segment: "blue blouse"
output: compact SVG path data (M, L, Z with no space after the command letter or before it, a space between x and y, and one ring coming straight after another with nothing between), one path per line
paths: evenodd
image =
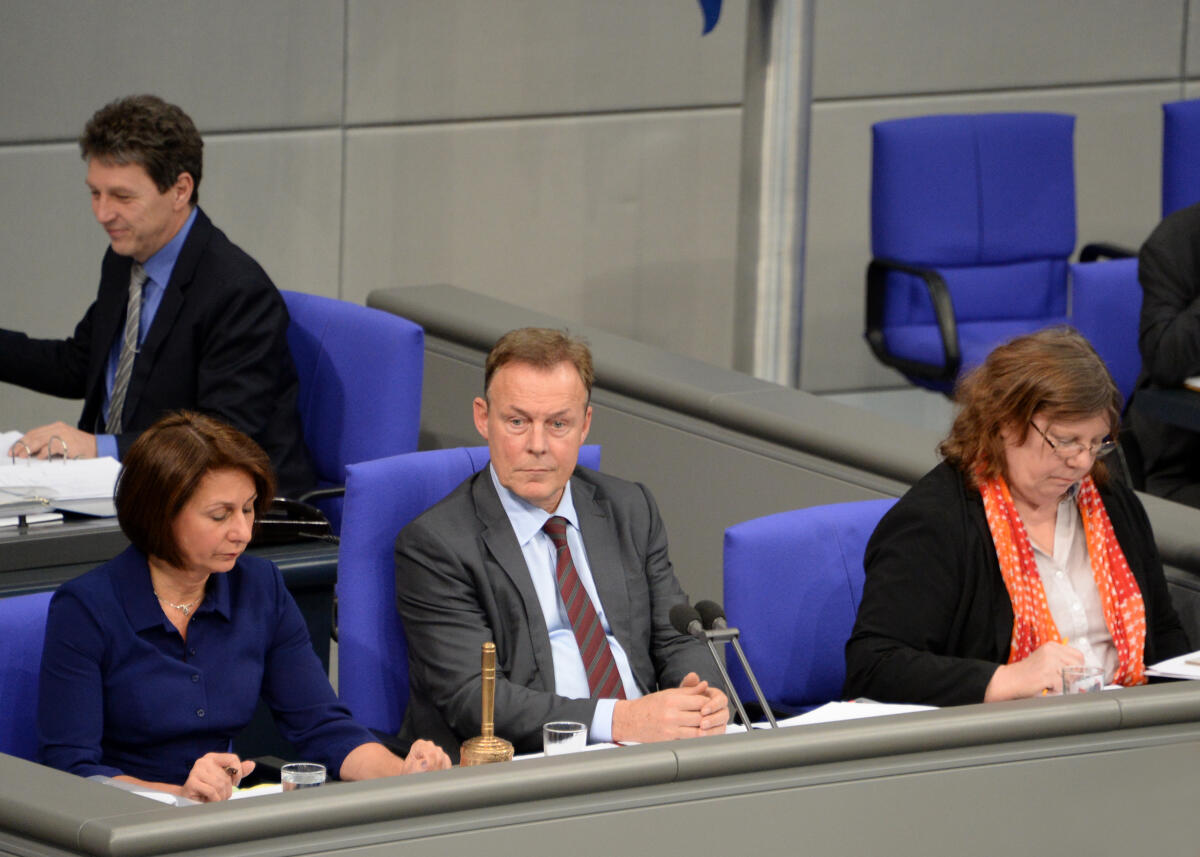
M300 612L273 562L243 555L229 572L210 575L205 596L189 624L186 643L167 619L153 590L145 555L131 546L111 561L61 586L51 600L40 676L38 726L41 762L81 776L124 774L151 781L183 784L196 760L208 752L227 752L233 738L250 722L260 695L268 703L283 734L307 760L322 762L335 777L350 750L375 738L353 720L333 691L312 646Z

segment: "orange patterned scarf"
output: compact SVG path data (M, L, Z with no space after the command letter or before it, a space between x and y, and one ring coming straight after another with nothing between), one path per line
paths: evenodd
M1139 589L1113 531L1111 523L1093 479L1089 475L1080 482L1077 501L1084 528L1087 548L1106 623L1119 656L1114 682L1128 686L1145 683L1143 656L1146 630L1144 603ZM1044 643L1061 639L1050 611L1029 538L1003 477L979 483L988 524L996 550L1002 575L1013 606L1014 617L1009 664L1022 660Z

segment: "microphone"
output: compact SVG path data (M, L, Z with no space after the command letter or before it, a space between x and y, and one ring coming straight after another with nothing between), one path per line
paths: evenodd
M702 640L707 644L714 661L727 688L736 705L736 709L748 733L752 731L751 722L727 672L723 659L718 652L713 641L704 629L700 613L684 601L672 607L669 614L670 622L678 633L692 636Z
M671 609L669 615L670 622L678 633L696 637L703 639L703 626L701 614L694 608L685 602L674 605Z
M700 617L705 629L712 629L709 634L721 634L731 642L766 717L772 728L778 728L778 724L739 642L739 629L728 626L723 608L718 603L708 600L702 600L695 605L695 610Z

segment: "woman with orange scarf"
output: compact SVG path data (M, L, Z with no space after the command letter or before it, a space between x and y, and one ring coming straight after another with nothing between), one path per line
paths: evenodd
M1191 650L1172 605L1150 526L1139 500L1123 485L1109 479L1103 460L1114 448L1122 398L1101 359L1083 337L1070 328L1055 328L1020 337L998 348L960 384L955 396L960 409L949 435L938 448L944 460L909 490L881 521L866 547L864 596L847 646L844 697L943 705L1018 698L1059 691L1063 666L1082 663L1103 667L1106 683L1143 684L1146 665Z

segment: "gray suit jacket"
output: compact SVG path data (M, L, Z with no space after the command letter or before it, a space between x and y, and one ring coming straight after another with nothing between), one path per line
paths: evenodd
M596 701L556 696L553 663L547 627L524 558L486 467L406 527L396 541L396 591L408 643L410 698L400 737L404 742L427 737L453 753L459 743L481 733L480 656L482 643L492 639L497 646L496 734L513 742L519 753L541 750L541 725L554 719L591 723ZM650 493L641 485L578 467L572 477L573 498L592 574L613 633L628 656L637 683L644 693L676 685L693 670L716 687L724 687L706 647L696 639L676 632L668 619L671 607L688 599L672 571L663 524Z

